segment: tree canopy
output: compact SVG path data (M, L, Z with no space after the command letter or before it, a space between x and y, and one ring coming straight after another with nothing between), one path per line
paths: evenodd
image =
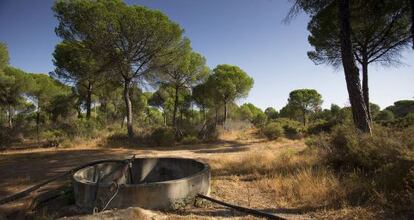
M250 77L243 70L236 66L224 64L225 65L218 65L213 71L213 73L207 81L207 85L213 89L214 94L213 96L217 98L221 102L224 107L224 116L223 123L225 124L227 117L227 104L236 100L247 96L255 81Z
M156 69L163 67L171 62L159 63L166 60L160 57L167 57L183 44L183 40L182 35L183 31L179 25L173 22L165 15L162 12L135 5L130 6L118 0L104 1L100 0L96 1L74 1L57 1L53 9L59 21L59 25L56 29L56 33L64 39L74 41L82 41L89 49L98 53L109 63L114 63L115 70L112 78L117 79L123 83L124 87L124 96L126 108L128 135L133 136L132 122L133 124L132 105L129 92L134 83L144 83L145 78L148 78L151 73L157 73Z
M321 109L322 99L322 97L316 90L312 89L298 89L300 90L295 90L293 91L289 94L288 105L294 110L300 111L302 114L302 118L304 126L306 126L307 116L307 114L311 112L315 112Z
M370 119L371 113L369 103L368 68L369 64L376 63L387 66L400 64L401 52L408 47L410 40L409 17L407 11L410 10L406 7L401 7L401 3L397 1L383 1L385 2L371 1L354 0L350 2L351 18L350 16L352 46L354 50L354 56L362 70L362 87L364 99L368 113ZM332 65L336 68L342 64L340 43L339 38L338 13L336 3L332 3L314 15L309 23L308 28L310 35L308 39L314 50L308 52L309 58L317 64L328 64Z
M8 65L9 61L9 56L6 44L5 44L1 42L0 43L0 72Z

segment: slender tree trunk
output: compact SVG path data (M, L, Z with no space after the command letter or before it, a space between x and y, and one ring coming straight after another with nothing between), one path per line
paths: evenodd
M183 107L180 107L179 112L180 110L180 121L183 121Z
M224 102L224 113L223 124L223 128L226 124L227 118L227 104L228 103Z
M150 110L150 108L148 107L146 108L147 112L147 122L150 123L151 123Z
M368 63L367 58L363 58L362 69L362 88L364 100L366 107L368 115L368 118L371 123L372 119L372 118L370 106L369 95L368 76Z
M163 112L162 116L163 115L164 126L167 126L167 119L166 114L164 109Z
M411 10L411 32L413 44L412 47L414 50L414 0L410 0Z
M175 129L176 127L176 117L178 106L178 88L176 85L175 90L174 105L173 113L173 117L172 124Z
M368 117L366 106L363 98L358 70L353 55L353 50L351 40L350 13L349 0L339 0L338 8L340 17L340 34L341 48L342 62L345 74L346 83L352 110L354 122L358 130L367 133L371 133L371 129Z
M205 106L202 106L203 118L203 124L207 123L206 122L206 110Z
M39 130L40 124L40 108L38 108L38 111L36 113L36 131L37 141L39 141L39 132L40 128Z
M134 135L132 123L133 123L132 106L132 104L130 98L130 87L131 81L127 80L125 80L124 85L124 96L126 107L127 124L128 136L130 138L132 138Z
M91 112L92 100L92 87L91 83L88 83L87 92L87 97L86 104L87 110L86 115L86 119L89 120L91 116Z
M218 109L216 105L215 107L215 126L217 126L218 122Z
M13 117L12 112L12 107L10 106L8 106L8 126L9 128L13 128L12 115Z
M303 126L306 127L306 110L303 109L302 113L303 115Z

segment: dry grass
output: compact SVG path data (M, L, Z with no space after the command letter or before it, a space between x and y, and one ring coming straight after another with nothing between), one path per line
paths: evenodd
M285 211L298 214L303 213L310 217L326 219L346 219L350 218L363 219L378 219L380 210L374 207L349 206L350 197L356 198L364 196L357 192L364 192L361 179L356 175L344 179L323 164L320 158L320 152L304 148L279 148L269 147L260 151L251 151L236 155L228 155L217 158L212 158L210 163L212 167L213 178L217 181L216 185L227 191L225 194L222 189L217 194L224 198L236 201L243 201L241 205L250 205L254 207L271 208L276 211L281 208ZM232 197L228 195L230 191L235 191Z
M227 176L232 175L243 176L247 179L251 180L256 188L260 189L264 193L270 194L274 198L273 202L280 207L309 207L328 206L337 203L345 197L346 191L336 176L328 169L319 165L319 160L316 153L312 152L301 152L289 151L275 152L271 150L261 152L253 152L236 156L222 157L212 162L213 172L213 176Z
M188 146L177 146L173 148L161 148L151 149L147 148L119 149L97 148L101 141L95 140L88 143L78 143L76 148L54 149L47 149L24 152L7 152L2 153L3 158L0 162L3 170L14 165L15 160L22 164L30 160L30 166L19 166L20 173L26 173L32 175L40 175L40 170L47 170L51 163L49 159L62 161L55 164L65 170L70 165L97 158L110 157L123 157L135 154L142 156L173 156L197 158L208 162L212 169L212 175L211 196L239 205L246 206L276 213L290 215L289 218L298 219L311 217L329 219L375 219L377 211L365 207L351 206L347 205L347 197L357 190L359 181L351 178L345 180L341 179L331 170L321 164L319 152L307 149L303 140L293 140L281 139L277 141L268 141L257 137L255 129L239 132L227 132L220 135L221 142ZM213 205L207 205L198 210L186 210L181 213L166 213L170 217L175 217L179 220L181 215L187 219L205 219L214 215L224 217L234 217L231 211L217 211L221 207ZM13 191L3 184L3 193Z

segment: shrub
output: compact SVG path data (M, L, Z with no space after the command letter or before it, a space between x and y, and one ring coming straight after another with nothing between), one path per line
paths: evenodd
M320 120L310 125L307 129L307 133L309 134L313 134L313 135L322 133L323 132L329 133L336 124L336 122L332 120L333 121Z
M297 127L293 125L284 125L283 128L285 136L290 139L296 139L301 138L302 134L301 129L300 127Z
M269 140L275 140L279 138L280 137L282 137L284 132L282 127L281 127L279 123L275 122L271 122L263 127L262 132Z
M414 127L405 128L405 129L388 128L380 126L375 126L372 135L359 133L353 126L340 126L334 129L330 137L317 139L313 138L312 142L307 140L307 144L321 147L325 151L324 158L325 162L335 169L347 173L352 173L356 171L371 183L371 191L376 193L372 193L373 197L379 193L385 197L389 202L405 203L409 205L414 203L414 141L411 136L414 132Z
M41 133L40 137L43 139L44 139L49 142L52 141L56 141L63 138L64 136L63 132L62 132L59 130L55 130L51 129L53 130L48 130Z
M171 146L175 145L175 134L174 129L166 127L161 127L156 129L152 132L152 133L150 137L151 141L157 146L165 146L169 145Z
M302 137L302 126L300 122L284 118L280 118L275 120L274 119L273 123L277 123L283 129L283 133L287 138L292 139L296 139Z
M220 134L220 132L214 123L209 123L205 125L204 125L198 133L198 136L200 140L209 142L210 141L216 141L218 138Z
M392 127L397 129L406 128L414 126L414 113L410 113L405 116L406 117L401 118L393 119L395 120L385 121L380 121L381 124L385 126Z
M191 144L195 144L199 142L199 139L195 136L191 135L187 135L185 136L184 136L180 142L181 143L187 145Z
M393 120L395 116L394 116L393 112L392 112L388 110L384 110L380 112L376 115L375 120L378 121L389 121Z
M252 120L252 124L257 127L261 127L265 125L267 120L267 115L263 113L260 113L255 116L254 116Z

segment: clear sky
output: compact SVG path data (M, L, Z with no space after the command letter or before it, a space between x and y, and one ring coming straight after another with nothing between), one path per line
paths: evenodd
M193 48L206 57L208 65L213 68L218 64L230 64L239 66L255 79L255 84L248 97L240 102L250 102L264 109L269 106L279 109L285 105L290 91L299 88L313 88L320 92L324 100L324 107L329 107L332 102L342 106L348 104L346 88L342 70L334 70L330 67L321 65L316 66L307 57L306 52L311 49L307 41L308 33L306 27L309 19L304 15L300 15L288 25L281 23L291 4L288 0L127 0L131 4L139 4L163 11L173 20L180 24L185 30L185 34L191 39ZM0 41L7 43L12 65L28 72L41 73L53 71L52 54L55 45L60 41L53 32L57 22L51 10L53 0L0 0ZM414 95L414 51L405 51L403 57L404 66L396 68L371 67L370 76L371 100L383 107L390 105L396 100L403 99L412 99Z

